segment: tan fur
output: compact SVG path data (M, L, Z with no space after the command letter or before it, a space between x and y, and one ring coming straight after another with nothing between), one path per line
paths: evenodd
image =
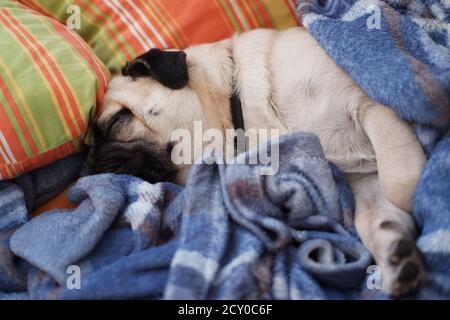
M398 118L393 111L372 101L349 76L335 64L304 28L294 28L281 32L262 29L249 32L217 43L192 47L185 50L189 69L189 84L180 90L170 90L151 78L140 78L133 81L129 77L115 76L109 86L99 123L104 122L121 107L129 108L137 118L122 131L121 139L130 139L141 136L148 137L162 145L168 143L172 130L179 128L192 129L194 120L201 120L205 129L216 128L223 130L232 127L229 105L234 80L240 95L246 129L280 129L281 134L298 131L314 132L319 138L327 158L335 163L348 175L356 195L357 204L356 223L359 234L381 268L384 291L398 296L416 286L422 275L422 266L416 250L397 266L387 261L397 253L390 248L401 239L413 243L415 237L411 217L405 212L411 210L413 194L425 160L423 152L409 125ZM410 261L420 266L420 275L409 281L400 280L402 271ZM384 221L398 221L401 227L387 230L382 229L379 224ZM184 182L189 167L184 167L179 182Z

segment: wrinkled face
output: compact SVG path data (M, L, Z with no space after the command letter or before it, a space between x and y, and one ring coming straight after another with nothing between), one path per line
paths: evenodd
M90 161L93 168L97 173L108 173L129 174L140 177L152 183L160 181L184 182L188 169L184 166L175 166L171 158L171 153L175 143L171 138L172 132L176 129L183 128L192 131L195 120L208 122L203 103L202 96L191 82L190 75L196 73L196 65L187 58L185 53L180 51L161 51L157 49L153 49L129 63L122 69L122 75L117 75L111 80L102 104L101 113L93 127L93 147L91 148Z
M122 75L115 76L110 83L102 105L102 112L97 121L94 136L94 144L91 161L96 172L109 172L134 175L142 178L150 182L165 181L176 181L180 170L173 163L170 156L173 146L170 136L172 130L179 127L186 127L194 118L201 117L201 105L195 94L188 86L188 67L185 52L164 52L155 49L137 58L123 68ZM191 118L181 116L186 110L190 110Z

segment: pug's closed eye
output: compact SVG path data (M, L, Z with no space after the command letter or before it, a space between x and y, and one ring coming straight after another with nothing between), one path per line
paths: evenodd
M115 114L110 118L106 127L107 128L105 136L110 137L114 134L115 130L120 130L121 127L133 116L132 112L128 109L127 108L123 108Z

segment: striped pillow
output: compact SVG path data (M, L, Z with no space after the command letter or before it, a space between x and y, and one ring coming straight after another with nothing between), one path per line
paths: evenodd
M12 0L0 0L0 36L2 48L0 56L0 180L12 178L37 167L45 165L79 150L81 146L81 140L86 130L89 118L95 111L96 102L101 100L106 86L109 74L106 68L82 39L58 22L35 12Z
M69 18L71 22L80 13L80 29L74 30L89 43L99 57L112 72L116 72L129 60L153 47L166 48L182 48L194 44L217 41L228 37L235 33L261 27L282 29L298 25L294 10L295 0L138 0L62 0L58 1L38 0L20 0L25 4L49 16L54 17L64 23Z

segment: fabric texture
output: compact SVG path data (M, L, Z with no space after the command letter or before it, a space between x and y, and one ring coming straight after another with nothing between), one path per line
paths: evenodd
M261 27L282 29L298 25L295 13L295 0L197 0L193 1L177 0L66 0L55 1L37 0L20 0L26 5L49 16L54 17L62 23L74 22L78 11L80 19L79 29L74 29L94 50L98 56L108 67L113 72L117 72L130 60L154 47L163 48L177 48L182 49L195 44L218 41L229 37L235 33Z
M18 290L21 291L26 287L26 281L23 272L28 269L28 264L21 262L15 263L16 259L11 253L9 239L14 231L21 225L31 219L30 212L47 201L51 198L65 189L84 172L87 170L83 165L85 156L83 153L78 153L23 175L15 179L7 181L0 181L0 294L0 298L17 299L24 298L28 298L28 294L16 293L13 292Z
M12 216L0 215L1 235L5 260L0 270L0 291L5 299L24 297L36 299L102 299L106 298L227 299L261 298L268 299L315 299L355 297L366 274L366 268L372 263L370 255L355 235L352 216L354 200L348 185L337 169L326 161L317 137L309 134L293 134L280 139L278 147L280 151L280 171L272 176L261 176L258 165L196 165L190 174L186 188L166 183L150 184L135 177L109 174L89 176L80 179L70 191L68 196L79 206L72 210L58 210L45 213L27 222L24 200L0 204L0 213L7 206L15 206L20 214ZM74 289L67 285L71 274L67 268L74 265L80 268L80 289ZM0 192L0 199L5 199L5 192L12 194L16 189L10 184ZM273 144L263 146L271 152ZM241 157L253 157L247 153Z
M448 131L450 124L450 2L434 0L412 1L384 0L338 0L303 0L298 2L298 14L303 23L326 51L373 99L392 108L404 119L414 123L416 134L429 158L424 170L415 195L413 213L419 228L419 237L417 243L424 257L428 274L427 287L421 291L418 297L432 299L437 298L450 299L450 138Z
M365 92L375 100L394 109L404 119L423 125L448 128L450 121L450 6L449 1L429 0L401 1L397 0L303 0L298 3L298 14L304 25L333 59L339 65L352 76Z
M86 131L90 117L96 112L96 105L101 100L105 90L109 73L107 69L80 37L55 20L41 15L25 7L16 1L0 0L0 37L1 41L0 74L0 180L13 178L33 169L50 163L80 150L82 138Z
M417 242L418 247L423 254L427 269L428 275L427 280L428 284L426 288L420 292L419 297L431 299L450 299L450 136L440 142L433 151L430 158L427 163L418 186L414 202L414 217L420 229L420 235Z

